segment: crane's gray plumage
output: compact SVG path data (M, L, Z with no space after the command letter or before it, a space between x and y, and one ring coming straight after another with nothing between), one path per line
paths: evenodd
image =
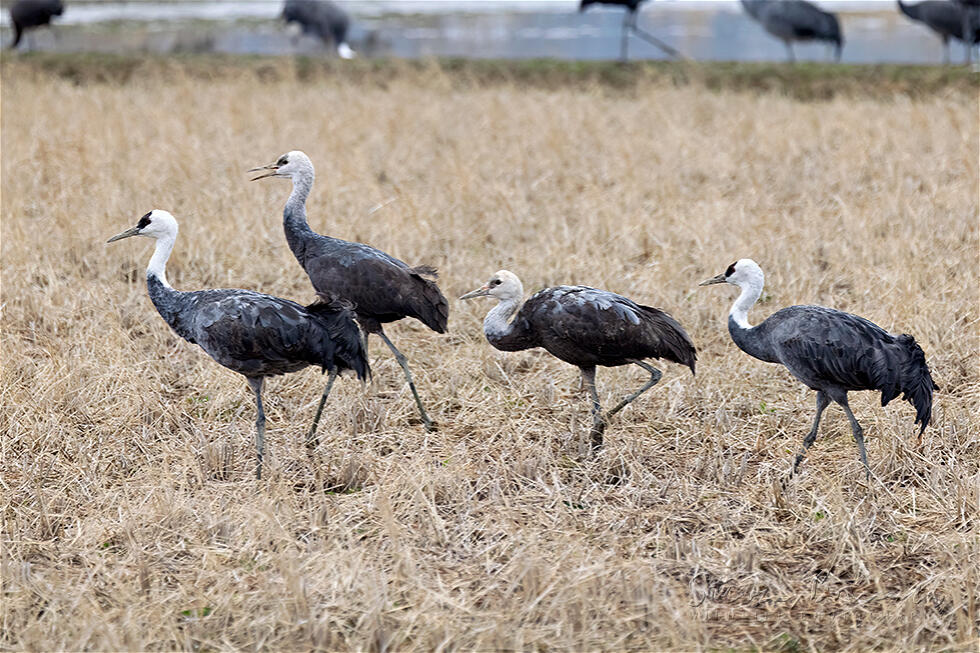
M282 156L274 163L251 171L265 171L252 181L268 177L283 177L292 179L293 189L283 211L283 226L289 247L309 277L317 292L337 297L351 303L359 323L366 334L377 334L392 351L403 370L426 428L431 429L432 423L423 407L405 358L385 334L382 325L408 317L415 318L437 333L446 332L449 310L448 303L435 282L437 271L428 265L413 267L371 246L318 234L311 229L307 221L305 203L316 177L312 163L302 151L292 151Z
M502 351L517 351L540 347L563 361L579 367L593 400L593 448L601 446L606 420L601 414L595 383L595 366L614 367L634 363L651 373L650 382L610 411L606 417L613 415L659 380L661 372L642 361L646 359L664 359L688 366L694 374L696 358L695 348L681 325L669 315L659 309L641 305L618 294L585 286L559 286L543 289L522 303L523 287L517 275L501 269L481 288L463 295L461 299L491 295L500 303L489 312L484 322L484 332L491 345Z
M898 0L898 5L901 12L913 20L924 24L938 34L942 40L944 53L944 63L949 63L949 42L952 37L958 39L967 44L967 62L970 57L970 46L980 40L980 24L974 19L977 15L977 8L963 3L958 3L945 0L927 0L914 4L910 4Z
M287 24L296 22L301 28L303 33L318 37L325 43L331 43L341 58L350 58L354 55L347 42L347 35L350 21L346 12L330 0L286 0L282 10L281 17Z
M835 43L835 58L840 61L843 44L843 39L838 18L835 14L821 10L816 6L804 0L741 0L743 7L768 32L785 43L790 61L796 61L792 45L793 41L821 40Z
M54 16L60 16L64 10L63 0L18 0L10 6L9 11L14 31L14 39L9 49L14 49L18 46L25 31L37 27L48 25Z
M760 296L764 283L764 273L752 259L740 259L724 272L700 285L730 283L743 289L729 314L728 328L733 340L740 349L759 360L782 364L797 379L817 392L817 414L811 431L804 440L804 448L794 461L794 472L816 437L821 415L831 399L843 407L848 417L862 460L870 476L861 428L848 407L848 391L872 390L881 392L882 407L900 395L916 408L916 424L921 425L920 436L931 420L933 390L938 388L933 381L922 350L912 336L890 334L865 318L825 307L804 305L782 308L757 326L749 326L746 313Z
M245 376L255 392L259 418L257 422L257 478L261 478L261 470L264 451L264 414L261 401L261 389L264 377L291 373L312 365L330 373L331 382L341 371L351 370L363 381L370 373L367 359L353 313L340 302L327 298L306 306L281 298L241 289L213 289L185 292L173 289L166 280L165 265L177 234L177 222L167 211L155 210L144 215L136 226L111 238L108 242L139 235L157 238L157 246L147 270L148 294L159 314L178 335L201 348L218 363Z
M590 5L599 4L624 7L626 11L621 30L621 48L620 57L622 61L628 60L628 37L630 31L642 38L672 57L683 58L678 51L646 31L639 28L636 23L638 8L645 0L580 0L579 12L585 11Z

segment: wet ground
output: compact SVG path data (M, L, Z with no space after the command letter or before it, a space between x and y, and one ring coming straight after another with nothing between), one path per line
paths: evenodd
M601 60L618 58L623 12L617 8L595 7L579 14L577 0L529 1L350 1L339 3L352 14L351 43L361 56L425 57L540 58ZM217 52L239 54L330 54L316 39L289 33L277 19L281 0L162 2L70 2L56 29L35 31L27 47L38 50L68 52ZM746 15L736 1L664 0L643 5L638 25L695 60L759 61L786 59L786 49ZM893 2L822 2L825 7L840 11L845 38L844 63L938 63L943 59L940 41L931 31L899 14ZM665 54L646 42L633 36L629 42L631 59L661 59ZM831 48L822 44L796 45L798 59L831 60ZM5 11L2 37L5 48L12 36ZM964 49L958 43L951 48L954 61L963 61Z

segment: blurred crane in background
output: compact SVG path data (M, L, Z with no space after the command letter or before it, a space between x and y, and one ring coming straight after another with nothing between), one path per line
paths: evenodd
M355 54L346 41L350 22L347 13L333 2L329 0L286 0L280 17L288 24L294 23L298 25L303 33L317 37L334 48L338 56L345 59L353 58Z
M944 54L943 62L948 64L950 60L949 42L951 38L959 39L964 43L966 50L966 62L970 61L973 46L980 40L980 4L975 0L960 0L956 2L949 0L927 0L914 4L910 4L898 0L898 6L901 12L914 21L921 22L939 35L942 41Z
M835 43L835 59L840 62L843 45L843 39L838 18L835 14L823 11L811 3L804 0L741 0L742 5L750 16L760 23L767 32L784 42L786 46L790 62L795 62L795 54L792 45L794 41L823 40Z
M25 31L50 24L53 17L62 15L64 8L62 0L18 0L9 7L10 18L14 29L14 39L9 49L15 49L19 44Z
M601 4L625 7L625 11L621 34L621 47L620 58L623 62L628 60L628 39L630 30L637 36L645 40L672 57L680 59L684 58L678 51L646 31L639 28L636 23L638 8L646 0L581 0L579 11L583 13L591 4Z

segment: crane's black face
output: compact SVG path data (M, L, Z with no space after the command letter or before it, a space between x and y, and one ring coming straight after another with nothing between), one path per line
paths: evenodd
M142 216L136 226L129 229L114 236L106 242L109 243L126 238L138 235L142 235L143 231L152 224L152 212L149 212Z
M737 262L730 265L725 272L700 283L699 286L705 286L719 284L728 282L729 277L735 274Z

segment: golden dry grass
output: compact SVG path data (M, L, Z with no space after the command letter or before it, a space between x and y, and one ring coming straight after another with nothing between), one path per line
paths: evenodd
M124 83L80 85L7 61L2 78L2 362L0 459L3 531L0 649L425 650L977 649L980 549L978 325L977 102L970 93L835 99L821 102L649 82L618 91L598 84L545 88L517 84L459 85L436 65L384 81L264 79L247 68L210 80L184 75L178 65ZM505 354L491 349L479 330L486 303L451 301L450 335L438 336L409 321L388 330L410 359L439 432L423 432L395 361L373 342L374 383L340 382L328 407L319 461L311 465L301 441L325 379L312 369L268 382L268 480L252 478L254 407L246 383L170 332L147 299L143 278L150 242L103 243L153 207L171 210L183 228L168 273L176 288L243 287L304 301L313 295L284 241L279 219L289 182L248 183L244 171L297 147L311 155L319 174L308 212L317 231L374 244L410 262L437 265L446 296L457 297L503 266L518 272L528 291L554 283L588 283L667 309L686 326L700 350L698 376L666 363L663 382L614 419L599 457L586 453L587 408L573 369L540 352ZM917 446L911 406L898 401L883 409L872 393L853 394L852 405L866 430L875 483L866 483L842 411L828 410L819 440L785 494L775 490L812 419L814 398L781 368L751 359L731 344L724 322L735 289L695 287L743 255L757 259L769 273L767 293L750 320L796 302L830 304L918 338L940 385L932 425ZM607 404L644 380L639 369L599 370L600 391Z

